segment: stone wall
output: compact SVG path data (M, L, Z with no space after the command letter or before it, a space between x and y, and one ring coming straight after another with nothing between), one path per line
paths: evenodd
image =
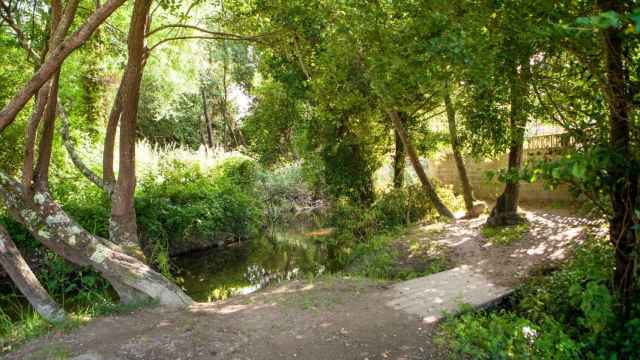
M489 170L495 172L507 167L507 153L503 156L494 160L479 160L471 158L465 158L465 164L476 198L489 201L495 200L503 191L504 184L495 179L489 180L486 174ZM520 198L524 202L542 202L546 203L559 202L572 202L573 197L565 186L552 191L545 189L541 182L531 183L521 182ZM439 159L428 160L429 175L443 183L453 185L455 191L461 192L461 185L453 156L450 152ZM559 156L560 150L546 148L527 148L524 153L524 164L529 160L547 159Z

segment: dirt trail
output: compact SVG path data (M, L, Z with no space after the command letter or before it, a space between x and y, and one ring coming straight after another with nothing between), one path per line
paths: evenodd
M184 360L189 359L307 359L311 360L330 359L446 359L448 354L433 344L434 324L425 323L421 317L392 309L386 305L394 296L388 285L367 280L330 277L314 281L294 281L254 294L236 297L224 302L203 304L180 310L164 308L143 309L126 315L101 318L67 334L52 334L25 345L16 352L7 355L7 359L73 359L77 360L146 359ZM484 219L460 220L447 226L445 231L435 236L428 226L416 226L404 237L425 242L436 241L449 249L456 266L465 265L502 285L513 286L532 269L541 264L562 259L571 245L580 240L585 221L575 217L532 212L527 215L532 227L524 239L503 247L488 245L479 232Z
M584 240L584 229L590 222L586 219L570 215L564 210L529 211L523 212L529 223L529 230L521 240L516 241L509 245L493 245L481 236L481 229L486 221L486 216L468 220L463 219L447 225L446 231L433 239L451 251L450 257L456 266L468 266L471 270L482 274L499 285L512 287L518 284L533 270L540 267L550 267L566 258L574 245ZM414 230L420 232L421 228Z

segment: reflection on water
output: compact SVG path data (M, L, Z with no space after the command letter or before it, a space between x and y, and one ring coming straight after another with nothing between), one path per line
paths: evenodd
M182 285L193 299L197 301L207 301L220 300L234 295L251 293L269 284L302 276L318 275L325 271L323 263L326 257L326 252L317 240L319 236L326 235L327 231L323 229L311 232L307 232L300 230L279 232L275 231L271 236L258 238L223 249L213 249L187 254L173 259Z

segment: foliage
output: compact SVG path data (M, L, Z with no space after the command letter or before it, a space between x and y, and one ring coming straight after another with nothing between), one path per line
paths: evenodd
M640 306L636 298L632 315L627 319L621 314L618 302L610 287L613 257L610 246L604 239L591 238L576 252L575 259L550 275L534 278L518 289L514 297L512 309L474 314L466 313L445 323L442 340L457 354L477 358L501 358L505 359L536 358L572 359L576 358L599 359L623 358L635 358L639 356L638 349L640 338L637 331L640 324Z
M248 149L257 156L260 163L267 165L272 165L282 161L289 161L296 158L293 136L297 133L294 129L302 123L302 103L289 95L282 84L270 81L265 81L257 88L250 115L244 118L242 130L248 140Z
M466 356L476 359L529 359L533 358L556 359L569 359L576 358L578 353L576 344L566 335L556 323L549 321L539 326L528 320L511 313L503 312L485 314L481 313L477 314L469 312L462 315L454 321L450 321L443 326L443 330L449 336L445 340L452 349L460 356Z
M271 227L309 223L317 223L324 214L325 206L320 194L315 194L312 190L301 163L285 164L273 169L259 171L257 189L265 205L264 213L267 225Z
M393 234L399 228L427 218L433 219L437 218L437 212L426 199L425 195L418 185L414 185L399 189L394 189L384 194L371 206L355 203L346 198L339 199L332 205L327 221L328 225L334 228L334 232L323 239L328 251L329 267L334 270L343 268L358 259L364 259L365 267L364 273L376 276L388 277L391 273L391 268L396 258L392 249L389 234ZM438 189L439 193L444 194L444 200L451 204L449 200L454 199L460 201L449 191Z
M252 238L258 233L261 220L262 205L255 191L255 187L257 172L255 164L248 158L227 158L216 166L208 170L203 170L196 164L187 164L177 162L162 164L160 172L151 174L141 181L136 202L136 207L140 229L148 246L153 246L156 242L167 241L170 253L174 254L200 248L210 247L217 242Z
M553 188L566 183L577 197L581 195L598 208L602 215L612 215L612 209L607 197L619 183L620 179L611 175L610 168L621 168L628 174L638 173L640 169L640 161L629 161L609 146L595 146L583 149L577 149L567 152L554 160L533 162L525 169L521 175L524 180L533 182L542 180L546 186Z

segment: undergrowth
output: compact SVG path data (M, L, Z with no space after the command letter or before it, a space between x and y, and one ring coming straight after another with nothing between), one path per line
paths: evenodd
M637 298L630 316L626 317L621 314L619 303L610 288L611 272L613 268L613 252L608 242L603 239L592 238L576 252L575 259L551 275L535 277L519 288L513 298L513 307L493 311L476 313L469 311L444 323L439 340L453 353L461 358L497 359L640 359L640 302Z
M398 279L403 280L445 270L449 265L443 256L437 255L429 256L427 264L420 269L407 269L399 266L404 255L398 248L397 243L408 225L420 221L435 222L440 218L419 185L412 185L399 189L394 189L381 195L378 200L368 207L364 205L354 203L346 199L339 199L333 203L327 222L334 230L330 236L322 238L328 251L329 268L334 271L345 269L358 275L381 279ZM454 209L460 206L460 201L449 188L438 188L439 194L448 206Z

